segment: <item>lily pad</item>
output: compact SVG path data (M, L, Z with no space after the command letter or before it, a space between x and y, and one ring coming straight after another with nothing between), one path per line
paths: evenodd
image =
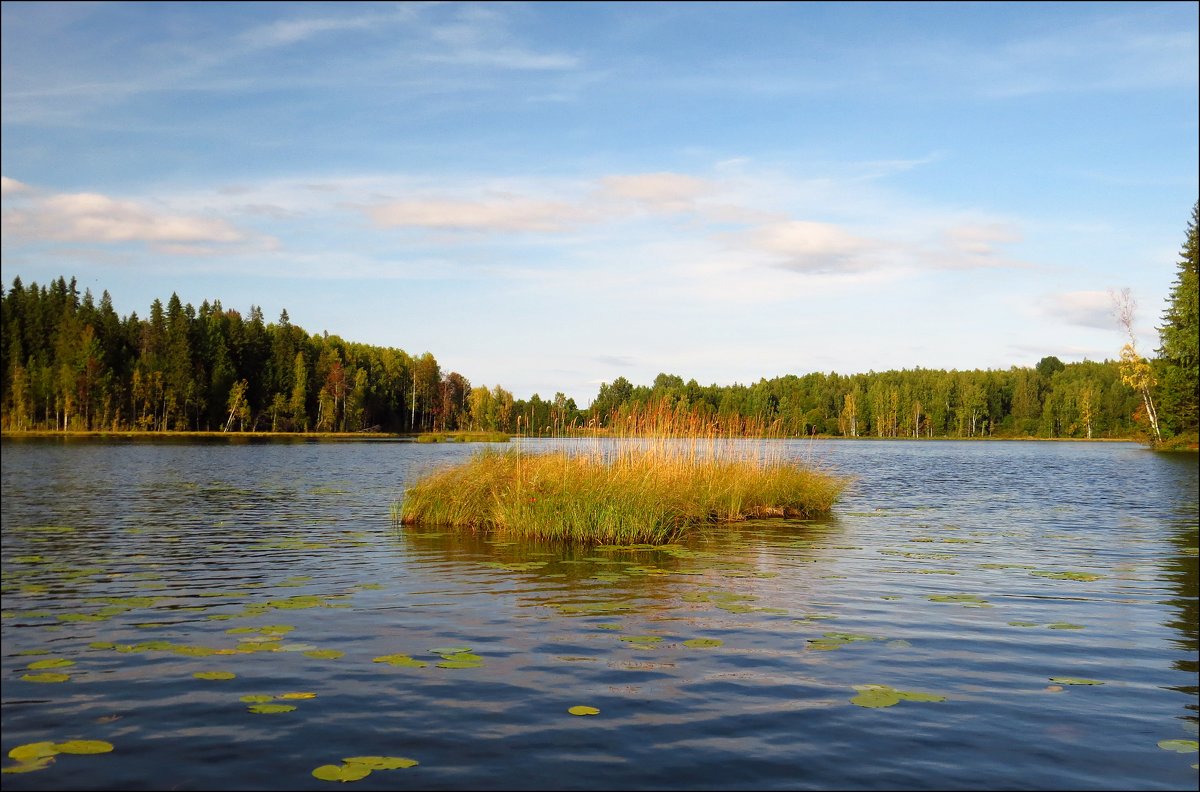
M1188 753L1200 751L1200 743L1195 740L1173 739L1166 739L1158 742L1157 746L1165 750L1181 753Z
M573 715L580 716L590 716L599 714L600 710L591 706L577 705L569 708L568 712Z
M343 760L346 765L355 765L375 770L406 769L420 764L417 760L404 757L384 756L357 756L355 757L348 757Z
M314 692L288 692L280 695L278 698L285 700L304 700L316 698L317 694Z
M1092 679L1065 677L1049 677L1050 681L1062 685L1102 685L1106 683Z
M317 659L337 659L343 657L345 653L343 651L331 649L327 649L323 650L315 650L303 652L305 656Z
M15 747L8 752L8 756L13 759L20 762L27 762L53 756L58 753L53 742L47 741L38 742L20 745Z
M371 769L362 765L323 765L311 771L313 776L321 780L343 782L348 782L360 780L370 775Z
M719 639L713 639L697 638L683 641L683 645L692 648L715 648L723 645L723 641Z
M931 595L926 598L930 601L941 603L952 603L959 604L965 607L972 607L989 608L993 606L982 598L976 595L970 594L948 594L944 595Z
M646 635L644 636L621 636L619 640L637 645L652 645L662 641L664 639L660 636L654 636Z
M274 700L274 696L265 694L250 694L239 697L239 701L251 704L258 704L270 702Z
M19 774L33 772L45 769L51 765L54 761L53 755L29 761L20 762L16 764L0 768L0 773L7 774Z
M49 672L34 674L25 674L20 678L25 681L39 683L55 683L68 681L70 678L69 674Z
M35 661L27 667L32 670L36 670L67 667L74 665L74 661L60 658Z
M257 714L274 714L290 712L297 709L296 705L260 703L251 705L248 709L249 712Z
M86 755L106 753L114 751L114 747L111 743L100 740L73 740L54 744L54 749L59 753L67 754Z
M1048 629L1065 630L1080 630L1086 628L1082 625L1074 624L1072 623L1061 622L1057 623L1053 623L1046 625Z
M196 672L192 674L194 678L206 680L227 680L236 678L236 673L225 671L207 671L205 672Z
M1104 576L1099 574L1070 571L1060 571L1032 570L1030 574L1036 576L1055 579L1062 579L1080 581L1093 581L1102 579Z
M868 685L854 686L860 693L850 699L851 703L861 707L870 708L880 708L889 707L899 703L900 699L898 692L888 686Z
M852 686L860 693L849 700L858 706L870 708L881 708L893 706L901 701L922 702L942 702L946 700L945 696L929 693L897 690L885 685L870 684Z
M427 662L415 659L405 654L396 653L398 654L386 655L374 658L372 662L377 663L385 663L393 666L402 667L410 667L423 668L428 666Z

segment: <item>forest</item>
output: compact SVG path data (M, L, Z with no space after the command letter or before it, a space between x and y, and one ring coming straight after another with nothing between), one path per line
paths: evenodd
M106 290L97 302L89 290L79 293L75 278L25 286L18 276L0 297L0 369L3 379L0 426L5 431L104 431L415 432L471 430L547 435L602 429L618 414L652 402L722 420L739 416L782 435L899 438L1142 438L1156 444L1175 438L1195 438L1197 423L1197 211L1194 207L1160 332L1162 346L1153 360L1140 356L1131 339L1116 361L1065 363L1050 355L1034 366L994 370L933 370L921 368L851 374L821 373L790 374L749 384L707 385L662 372L650 385L635 385L622 377L603 385L585 409L561 393L518 400L501 386L474 386L462 373L443 371L434 355L346 341L334 334L313 334L292 323L285 309L276 322L266 322L258 306L245 314L205 300L198 309L172 294L165 305L155 299L146 317L117 315Z

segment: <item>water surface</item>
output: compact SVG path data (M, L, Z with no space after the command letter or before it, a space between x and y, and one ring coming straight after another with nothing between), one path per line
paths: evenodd
M388 507L420 470L470 454L478 447L400 443L173 443L4 440L3 447L3 751L37 741L105 740L115 749L102 755L59 755L46 770L4 776L4 789L309 789L330 787L311 771L362 754L409 757L419 765L375 772L354 784L361 789L1193 789L1197 754L1164 750L1159 741L1197 739L1197 458L1156 455L1132 444L896 442L786 443L784 452L857 477L829 520L757 521L705 531L667 548L587 548L501 542L444 529L392 527ZM870 684L942 698L866 708L853 702ZM259 714L251 695L295 710ZM578 704L597 708L596 716L571 715ZM33 681L45 673L67 675L65 682ZM212 671L234 673L231 679L196 678ZM71 665L29 667L46 659Z

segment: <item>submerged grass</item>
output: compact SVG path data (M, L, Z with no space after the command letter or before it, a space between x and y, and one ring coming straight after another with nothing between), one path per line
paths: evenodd
M680 413L664 406L621 417L617 424L618 440L530 454L518 448L505 451L483 450L461 465L433 472L408 489L403 500L392 506L396 522L458 526L509 538L559 540L583 543L663 543L672 541L691 526L764 517L812 517L828 513L849 480L783 459L778 445L764 438L763 426L719 426L690 413ZM742 440L752 430L760 440Z

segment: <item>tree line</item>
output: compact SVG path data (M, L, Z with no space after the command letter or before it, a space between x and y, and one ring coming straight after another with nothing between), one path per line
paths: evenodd
M553 399L517 399L502 387L475 387L459 372L444 372L432 354L410 355L402 350L348 342L335 335L309 333L290 322L286 309L275 323L265 323L260 309L252 306L247 317L208 300L197 309L172 294L165 307L156 299L146 318L117 316L107 290L97 303L89 290L80 295L74 278L24 286L18 276L3 297L3 425L6 430L209 431L404 432L476 429L555 435L586 427L604 427L618 413L659 401L717 419L738 416L774 426L786 435L838 435L850 437L1126 437L1135 431L1139 396L1122 378L1118 362L1064 364L1050 356L1033 368L964 371L908 370L848 375L816 373L762 380L752 385L705 386L663 373L649 386L635 386L623 377L603 385L587 410L558 392Z
M0 297L0 364L3 380L0 425L4 430L356 432L370 430L399 433L474 429L538 435L559 435L608 427L613 419L655 403L719 421L735 418L766 426L783 435L899 438L976 437L1098 438L1195 439L1197 427L1197 237L1198 205L1193 211L1161 330L1157 358L1148 360L1135 350L1131 301L1117 312L1131 338L1117 361L1067 363L1047 356L1035 366L993 370L897 370L875 373L786 375L748 385L707 386L663 372L649 385L635 385L622 376L603 385L585 410L559 392L551 399L517 399L501 386L473 386L460 372L444 372L434 356L346 341L335 335L310 333L291 323L286 309L274 323L265 322L260 308L252 306L247 316L206 299L197 310L172 293L165 307L155 299L146 318L118 316L106 290L97 303L89 289L80 294L75 278L25 286L18 276Z

